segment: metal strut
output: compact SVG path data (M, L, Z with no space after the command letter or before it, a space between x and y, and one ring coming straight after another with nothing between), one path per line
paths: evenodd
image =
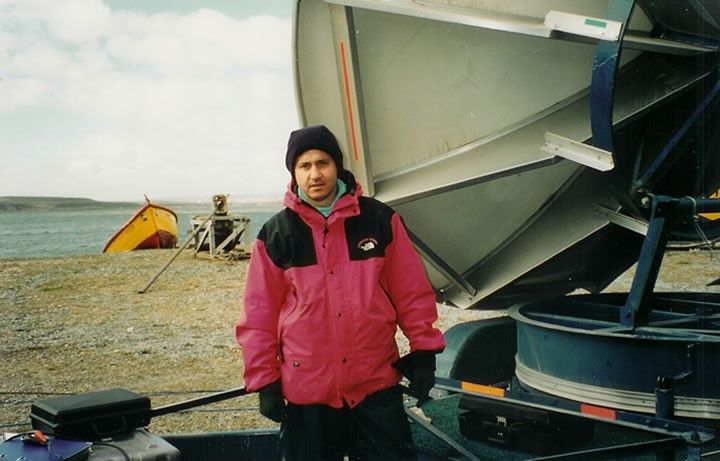
M620 322L623 326L631 329L648 324L648 319L651 309L652 295L671 230L678 223L691 221L701 212L709 212L720 211L720 200L688 197L676 198L665 196L649 196L643 199L652 209L646 236L641 250L631 288L625 304L620 310Z
M667 144L635 183L633 187L637 190L650 187L651 183L656 177L661 168L668 159L673 151L686 136L695 123L701 118L715 100L720 91L720 82L719 80L705 96L701 103L697 106L693 112L683 124L675 133Z
M592 144L596 147L614 153L613 128L613 108L615 79L620 59L623 37L626 30L625 26L629 19L635 3L635 0L609 0L605 19L619 22L623 24L617 41L600 41L596 46L596 52L593 63L590 100L590 108L592 136ZM614 158L616 165L618 160Z

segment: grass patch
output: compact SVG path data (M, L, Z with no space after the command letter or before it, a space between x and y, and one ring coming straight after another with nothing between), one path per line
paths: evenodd
M52 282L46 282L48 283L39 284L41 285L37 286L37 290L44 292L49 292L61 290L64 288L63 285Z

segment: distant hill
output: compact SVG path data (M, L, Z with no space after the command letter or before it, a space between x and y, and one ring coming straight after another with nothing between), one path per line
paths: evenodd
M58 197L31 197L7 196L0 198L0 212L29 211L89 210L98 209L106 210L116 208L123 209L140 207L146 202L142 201L134 202L112 202L98 201L86 198ZM278 201L252 202L230 201L230 211L235 213L276 211L282 209L282 203ZM179 212L189 209L194 211L200 209L207 209L208 212L212 211L212 204L210 200L203 202L159 201L152 201L156 204L163 205Z
M6 197L0 197L0 212L25 211L75 210L119 208L123 208L137 206L140 202L136 203L128 202L105 202L84 198L60 197L30 197L8 196Z

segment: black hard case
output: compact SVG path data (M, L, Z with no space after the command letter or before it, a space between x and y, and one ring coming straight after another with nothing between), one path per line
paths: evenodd
M101 391L39 400L33 403L31 410L32 427L57 437L90 440L96 439L128 432L140 427L148 426L151 418L150 398L124 389L116 388Z
M549 454L559 450L571 449L582 445L592 438L594 425L592 421L575 416L557 413L546 410L515 405L507 402L475 398L463 395L460 401L459 428L461 433L469 438L489 442L532 453Z

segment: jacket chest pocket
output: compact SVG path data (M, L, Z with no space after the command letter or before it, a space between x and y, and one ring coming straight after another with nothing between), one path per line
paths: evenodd
M358 218L347 219L345 226L345 230L349 256L350 260L363 260L373 258L383 258L385 255L385 250L392 239L389 223L379 219L362 219Z

